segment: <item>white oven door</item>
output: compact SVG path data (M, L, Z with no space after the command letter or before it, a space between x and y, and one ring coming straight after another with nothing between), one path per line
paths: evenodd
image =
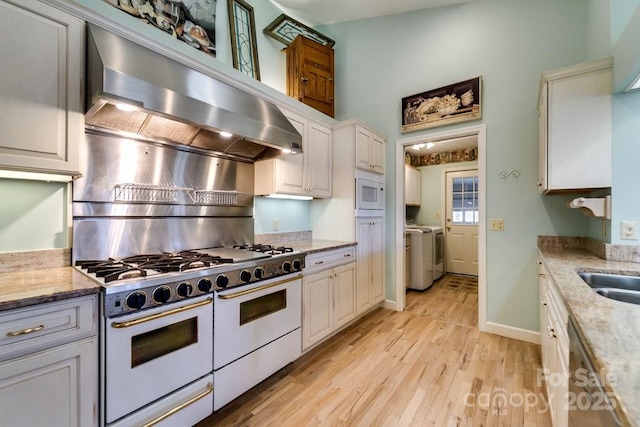
M105 377L106 422L110 423L125 415L182 387L212 371L212 352L213 318L212 295L206 295L173 304L119 317L104 319L105 345L104 355Z
M214 307L214 319L215 323L214 340L214 370L217 370L251 352L279 338L301 326L301 274L295 274L286 278L284 276L245 286L223 291L216 292Z

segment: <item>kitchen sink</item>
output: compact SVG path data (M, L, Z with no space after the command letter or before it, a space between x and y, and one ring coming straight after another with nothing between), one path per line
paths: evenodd
M579 272L578 275L598 294L611 299L640 305L640 276L632 276L602 273Z
M640 304L640 291L627 290L623 289L603 288L595 288L594 291L598 294L614 300L626 302L636 304Z

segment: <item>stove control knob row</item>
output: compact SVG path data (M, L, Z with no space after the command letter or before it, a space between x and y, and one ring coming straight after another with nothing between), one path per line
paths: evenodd
M256 279L263 279L264 277L264 273L265 271L263 267L257 267L254 269L254 273L253 273Z
M220 288L226 288L226 287L229 283L229 279L226 275L222 274L216 277L215 282L216 286Z
M197 287L200 292L206 293L210 291L212 287L212 281L208 278L203 278L198 281Z
M301 270L302 264L300 260L298 259L294 259L292 263L292 264L294 271L297 271Z
M154 290L152 296L154 301L158 303L165 303L170 300L171 295L171 291L169 287L167 286L160 286Z
M251 279L252 275L250 271L245 269L240 272L240 280L245 283L248 283Z
M177 287L177 294L182 297L187 297L191 295L193 291L193 287L190 282L181 282Z
M131 309L140 309L145 305L146 301L146 293L143 291L134 291L126 297L126 306Z

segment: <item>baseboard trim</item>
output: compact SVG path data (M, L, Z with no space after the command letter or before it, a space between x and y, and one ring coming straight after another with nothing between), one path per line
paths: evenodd
M541 344L541 338L539 332L504 325L491 322L486 322L486 332L531 343L539 345Z
M395 311L399 311L397 307L398 307L398 305L396 301L386 300L381 304L381 307Z

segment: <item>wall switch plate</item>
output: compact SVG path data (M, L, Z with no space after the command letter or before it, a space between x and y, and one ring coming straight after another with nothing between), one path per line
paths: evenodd
M626 240L638 240L638 221L630 221L622 220L621 223L621 239Z
M494 219L490 219L490 230L493 231L503 231L504 229L504 220L501 218L492 218Z

